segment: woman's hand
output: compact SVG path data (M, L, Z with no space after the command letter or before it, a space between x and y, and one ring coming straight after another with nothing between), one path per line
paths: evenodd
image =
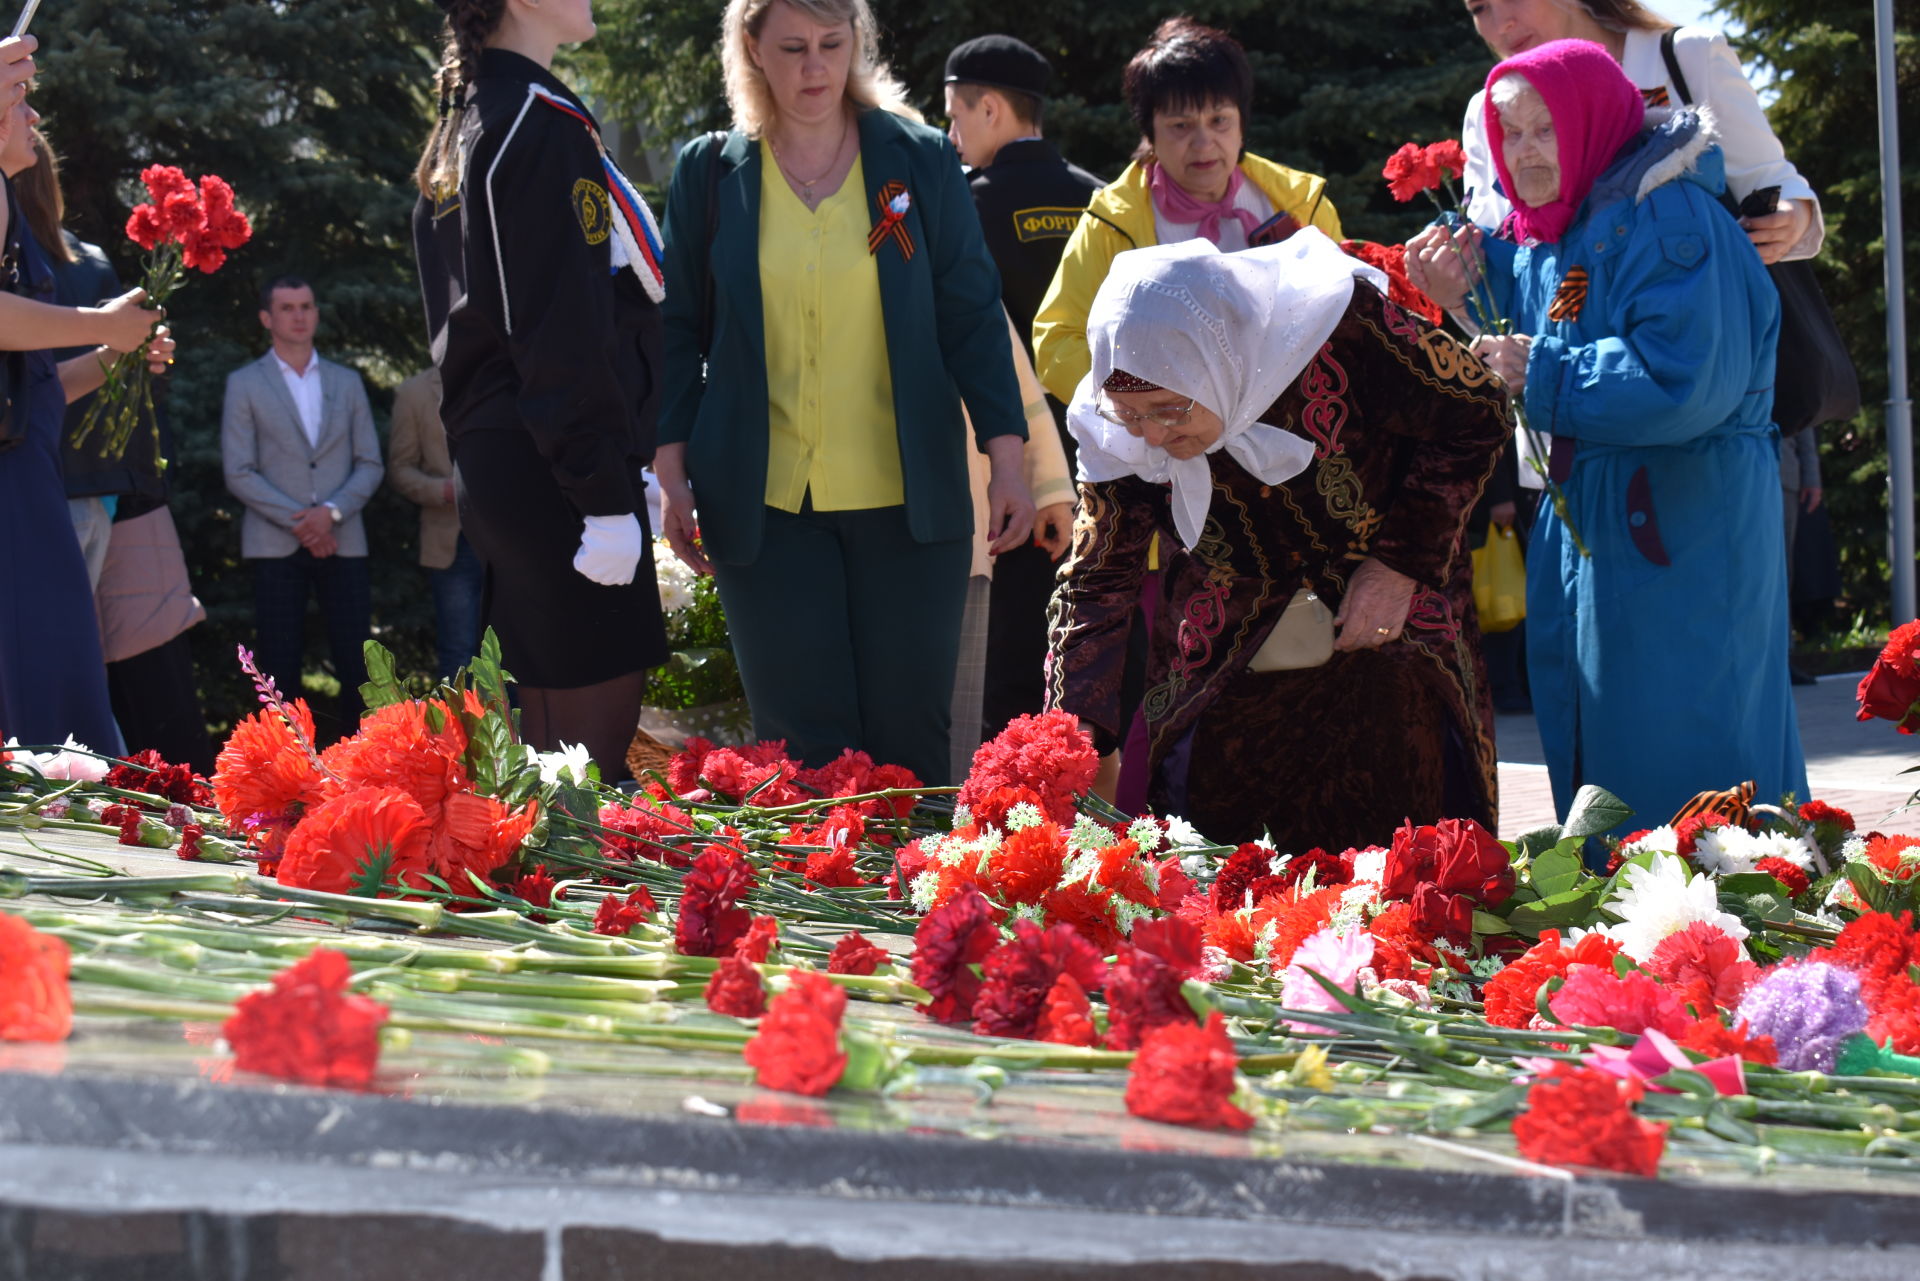
M1526 335L1482 335L1473 341L1470 348L1506 386L1511 396L1524 394L1532 338Z
M176 343L168 326L162 325L155 330L146 350L146 355L149 371L156 376L164 376L174 362L176 351Z
M114 351L123 353L136 351L152 337L155 324L163 318L164 310L145 306L146 295L143 289L135 288L94 308L83 309L91 314L97 323L99 341Z
M1812 207L1806 200L1781 200L1775 213L1740 219L1764 264L1770 265L1779 262L1803 237L1812 221Z
M1110 804L1115 804L1121 767L1121 752L1117 749L1100 757L1096 775L1088 790ZM1091 740L1096 739L1096 729L1091 722L1082 718L1079 723L1080 730Z
M1453 230L1437 224L1427 228L1406 243L1406 266L1411 283L1448 311L1459 310L1466 302L1472 284L1481 278L1480 229L1470 225Z
M685 443L659 445L652 465L660 485L662 532L676 555L699 575L712 575L713 567L699 550L693 491L684 467Z
M1035 518L1034 543L1045 550L1051 560L1058 562L1070 548L1075 505L1068 502L1050 504L1039 510Z
M1355 571L1334 622L1337 629L1335 648L1339 652L1377 647L1397 638L1402 634L1416 584L1415 580L1393 570L1376 560L1368 557Z
M990 554L997 555L1021 546L1028 540L1033 530L1036 509L1024 475L1024 440L1017 436L1002 434L985 442L991 468L988 490L989 523L988 532Z

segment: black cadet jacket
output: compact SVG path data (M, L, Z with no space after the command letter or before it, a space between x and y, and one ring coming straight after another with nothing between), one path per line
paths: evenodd
M1102 180L1066 162L1051 143L1039 138L1013 142L1000 148L991 164L971 172L969 185L990 252L1001 274L1003 299L1016 329L1031 356L1033 319L1054 275L1067 242L1094 192L1106 185Z
M644 489L639 472L653 455L662 354L660 313L628 268L612 271L612 207L598 150L584 123L528 92L538 83L590 118L579 98L553 75L519 54L488 48L467 94L459 142L463 162L458 190L420 201L414 213L414 238L434 359L443 376L442 416L456 462L463 435L482 430L528 430L566 497L582 515L616 515L638 511Z

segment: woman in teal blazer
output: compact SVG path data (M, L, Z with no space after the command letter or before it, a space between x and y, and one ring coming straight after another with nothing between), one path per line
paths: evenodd
M904 118L903 93L877 59L867 0L730 0L722 50L736 129L696 140L681 151L667 200L665 379L656 469L663 488L663 531L684 561L716 577L758 734L816 766L853 747L935 783L946 782L949 715L972 537L963 398L978 448L990 456L994 551L1016 547L1029 536L1034 508L1021 473L1025 428L997 279L955 152L940 133ZM814 406L815 373L824 367L827 388L839 374L842 403ZM891 397L872 393L890 377Z

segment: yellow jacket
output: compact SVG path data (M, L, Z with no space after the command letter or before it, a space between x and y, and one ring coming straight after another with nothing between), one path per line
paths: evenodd
M1076 504L1077 492L1054 416L1009 315L1008 335L1029 429L1024 454L1026 480L1037 510L1061 503ZM991 577L993 560L988 551L987 533L990 519L987 491L991 476L990 462L983 452L968 450L974 516L972 575Z
M1069 241L1033 324L1034 363L1041 383L1059 400L1067 403L1092 366L1085 330L1091 304L1117 253L1158 243L1147 169L1136 161L1114 182L1095 194ZM1288 168L1247 153L1239 164L1244 175L1267 197L1277 211L1291 214L1299 223L1316 227L1338 242L1343 237L1334 205L1324 197L1325 179Z

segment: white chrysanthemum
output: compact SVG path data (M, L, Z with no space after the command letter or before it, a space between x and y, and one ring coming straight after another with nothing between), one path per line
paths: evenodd
M1383 883L1388 850L1378 847L1370 847L1355 854L1353 876L1355 882L1367 882L1377 885Z
M1374 903L1375 885L1362 883L1352 885L1342 891L1338 904L1329 915L1329 925L1338 936L1344 936L1364 929L1370 908Z
M1808 838L1775 831L1769 831L1756 838L1759 860L1772 857L1784 859L1804 871L1811 871L1815 863L1815 854Z
M1167 819L1167 838L1170 846L1177 849L1207 846L1211 843L1203 837L1186 819L1177 816Z
M1646 852L1677 854L1679 840L1677 831L1670 825L1663 825L1649 830L1637 839L1624 845L1621 852L1627 857Z
M1867 845L1865 838L1857 834L1850 834L1843 841L1839 851L1839 860L1842 864L1852 862L1865 860Z
M1635 962L1648 962L1662 940L1696 922L1710 923L1738 941L1749 934L1737 917L1719 910L1716 882L1709 876L1689 877L1684 861L1673 855L1657 855L1650 865L1631 864L1624 875L1621 891L1605 906L1621 920L1606 931Z
M1045 821L1045 817L1037 806L1030 802L1019 802L1008 809L1006 813L1006 828L1009 833L1021 831L1038 825Z
M1186 875L1197 882L1205 880L1210 880L1215 869L1212 859L1203 852L1181 856L1181 867Z
M1163 839L1162 833L1158 824L1150 818L1143 817L1137 819L1127 828L1127 835L1136 845L1143 855L1151 855L1158 850Z
M1703 830L1696 835L1693 858L1697 866L1706 871L1719 876L1734 875L1753 871L1759 859L1757 839L1743 828L1727 825Z

